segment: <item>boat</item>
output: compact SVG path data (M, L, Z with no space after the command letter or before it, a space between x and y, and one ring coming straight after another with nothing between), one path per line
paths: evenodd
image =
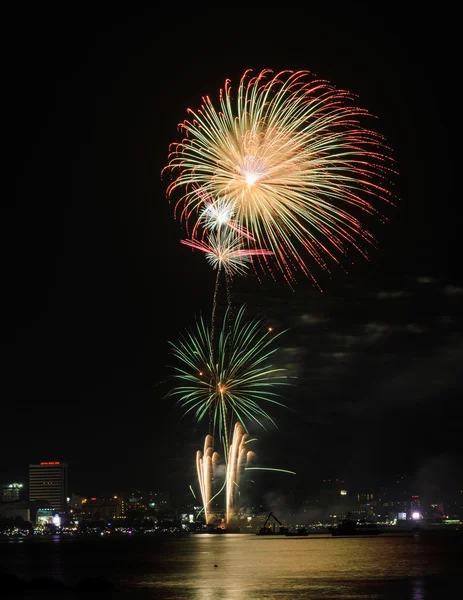
M203 533L212 534L218 534L237 533L241 533L241 528L239 527L235 527L231 526L227 527L219 526L215 526L210 527L207 527L204 531Z
M381 533L376 524L367 522L361 522L350 519L344 519L339 523L328 528L328 530L332 536L368 536L377 535Z
M263 526L258 531L255 535L286 535L289 531L288 527L284 526L274 514L270 512ZM276 529L276 523L280 526ZM273 517L273 523L270 521Z

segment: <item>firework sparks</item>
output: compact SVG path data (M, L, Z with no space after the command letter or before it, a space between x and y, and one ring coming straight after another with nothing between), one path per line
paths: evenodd
M296 475L296 472L290 470L277 468L263 467L245 467L244 471L252 471L256 470L263 471L271 471Z
M167 190L168 198L178 191L180 196L174 213L187 222L196 215L215 214L217 220L235 223L239 230L248 232L250 248L265 247L273 252L273 267L266 255L260 255L253 266L282 272L289 282L296 281L296 270L315 279L311 266L306 264L306 254L322 268L329 269L329 261L339 262L351 246L365 256L365 248L375 241L358 216L367 214L379 216L383 220L377 207L378 201L394 203L395 199L388 190L392 161L383 137L360 124L369 112L354 105L354 96L346 91L337 89L327 81L314 79L307 71L283 71L273 75L271 70L263 70L254 77L251 71L244 72L235 95L228 79L220 93L217 110L209 96L204 97L200 109L187 111L192 117L179 125L185 136L181 142L172 144L167 165L163 171L171 174L172 180Z
M213 449L213 441L212 436L207 435L205 439L204 449L202 453L198 450L196 457L196 464L199 484L203 506L205 523L209 525L211 516L210 513L210 504L212 497L212 484L215 474L215 470L219 455Z
M199 195L202 199L203 208L199 211L198 223L202 224L206 230L212 230L226 226L236 227L233 221L233 203L230 201L223 201L211 199L205 192L203 188L199 187L197 189Z
M244 247L243 238L231 229L222 227L208 236L206 241L202 240L182 240L181 243L201 252L205 253L207 260L212 267L219 270L224 268L229 276L238 275L244 275L251 262L253 256L260 256L271 255L273 252L262 249L249 249Z
M186 414L192 413L198 422L211 412L212 416L212 435L222 441L226 455L229 445L229 430L231 422L238 419L241 423L255 422L265 429L264 420L276 425L272 418L264 408L263 404L284 406L274 389L288 382L284 369L274 367L270 362L274 354L278 349L274 342L285 332L275 334L263 326L262 319L245 320L245 309L243 305L233 318L229 319L229 309L225 310L222 326L212 342L211 330L201 317L197 320L195 329L182 337L178 343L171 343L174 355L181 365L174 367L174 374L180 384L168 394L178 398L178 402L184 409Z
M228 526L233 518L237 513L237 500L240 494L241 476L246 471L270 471L295 475L296 473L287 469L264 467L256 467L250 466L256 455L253 450L248 449L248 445L257 439L251 437L242 424L238 422L234 425L233 434L225 459L225 474L223 483L216 486L215 494L213 495L213 484L217 482L217 473L220 455L213 450L213 439L211 435L206 436L203 452L197 450L196 461L199 487L203 503L203 512L206 525L211 525L214 519L214 513L210 511L212 503L224 490L225 494L225 504L224 508L225 522ZM191 494L196 498L193 488L190 485Z
M210 198L201 187L197 187L198 194L202 199L203 208L200 210L197 222L194 231L195 231L201 226L206 233L218 229L226 227L231 229L241 236L251 241L255 241L249 232L238 224L233 218L234 212L233 204L230 200L224 201L219 198L215 200Z
M251 461L255 453L247 448L247 443L251 441L247 433L241 423L236 423L234 429L232 441L230 445L227 464L226 477L226 508L225 512L226 516L226 522L229 523L234 513L234 501L236 489L239 489L240 480L240 476L243 469Z

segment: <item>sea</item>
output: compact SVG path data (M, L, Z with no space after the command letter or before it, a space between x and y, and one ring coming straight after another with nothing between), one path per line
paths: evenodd
M95 594L91 597L173 600L385 600L393 599L422 600L455 600L463 598L463 535L433 534L388 535L353 537L333 537L329 535L310 535L306 537L264 536L231 534L193 534L177 536L70 537L48 537L10 538L0 541L0 598L14 597L34 598L33 592L14 595L14 589L1 586L1 577L26 582L49 578L62 583L62 598L82 597L74 592L82 579L108 581L114 588L110 595Z

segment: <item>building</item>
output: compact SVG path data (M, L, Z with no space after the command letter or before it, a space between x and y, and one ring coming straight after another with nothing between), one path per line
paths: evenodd
M18 501L22 499L23 483L11 483L9 484L3 484L1 487L1 496L0 498L1 502L14 502Z
M15 519L19 518L25 521L31 521L31 508L30 503L26 502L19 501L15 502L9 503L4 503L0 504L0 519Z
M352 508L352 500L348 494L344 480L340 478L328 478L323 480L320 484L318 504L321 512L321 518L326 519L335 517L338 519L345 517Z
M82 503L82 508L80 514L80 519L101 520L106 520L121 517L121 506L119 501L118 503L118 498L106 499L93 497L88 499L84 499Z
M357 494L357 504L355 512L355 516L360 519L373 520L377 517L381 517L384 512L387 512L380 509L378 514L377 506L377 502L374 493L370 492L362 492Z
M53 514L56 513L47 502L43 501L39 502L34 502L22 500L12 502L0 503L0 519L17 519L19 518L35 524L43 524L42 518L45 513L50 517L49 522L51 523L53 518Z
M153 514L157 516L165 511L169 511L171 509L170 494L167 492L157 492L145 490L141 490L137 488L133 488L128 491L126 503L122 514L126 513L128 514L136 512L141 513Z
M55 512L65 512L66 508L67 480L67 464L57 461L43 462L39 464L33 464L29 465L29 501L47 501Z

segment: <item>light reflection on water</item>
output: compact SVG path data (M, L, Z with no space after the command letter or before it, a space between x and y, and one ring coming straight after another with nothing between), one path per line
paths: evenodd
M459 573L453 571L452 560L435 560L441 556L434 547L413 538L339 538L323 537L295 538L230 535L194 535L176 552L167 559L177 565L161 577L156 573L143 579L143 585L157 591L159 598L185 598L197 600L241 600L245 598L273 599L308 598L315 600L332 598L349 599L405 597L414 600L427 600L427 580L431 576L446 578Z
M422 538L412 537L336 538L314 535L304 538L269 537L241 534L208 535L204 534L177 539L131 538L104 540L63 540L59 543L23 544L4 557L0 543L0 559L21 577L54 576L72 586L82 577L101 576L110 579L123 591L135 591L137 598L155 598L161 600L367 600L407 599L412 600L456 599L463 582L463 538Z

